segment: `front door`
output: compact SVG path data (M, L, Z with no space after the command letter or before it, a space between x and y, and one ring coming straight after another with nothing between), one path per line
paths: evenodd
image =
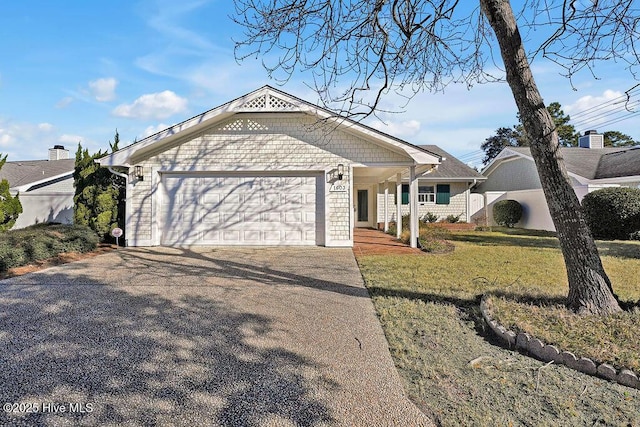
M355 227L371 227L371 216L372 215L370 203L372 195L370 193L370 188L355 188L355 199L354 203L355 207L355 220L356 218Z

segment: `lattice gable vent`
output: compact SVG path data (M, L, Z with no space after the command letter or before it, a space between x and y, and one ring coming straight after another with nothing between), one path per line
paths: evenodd
M263 111L294 111L300 109L297 106L280 98L269 94L266 94L247 101L238 108L244 110L254 111L258 110Z
M253 131L267 131L269 128L265 125L248 118L237 118L239 119L232 120L222 124L222 125L217 128L218 131L230 132Z

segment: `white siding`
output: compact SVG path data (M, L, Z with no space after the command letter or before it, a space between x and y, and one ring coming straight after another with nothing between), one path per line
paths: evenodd
M540 189L535 190L529 190L486 193L488 202L485 212L488 225L496 225L493 216L493 207L496 201L509 199L518 201L523 206L523 214L521 220L514 226L529 229L555 231L555 227L553 223L543 191ZM580 202L586 194L601 188L616 186L618 185L590 185L588 186L577 186L573 187Z
M418 215L421 218L429 212L438 215L440 219L444 219L449 215L460 215L460 222L468 222L467 211L468 184L457 182L450 183L446 182L440 182L436 183L424 181L419 181L419 186L427 185L435 187L438 184L450 184L450 204L436 204L435 202L418 204ZM390 184L388 207L388 218L390 222L396 222L395 183ZM384 223L384 187L380 185L377 196L377 223ZM409 205L402 205L402 215L409 215Z
M541 185L535 164L530 160L522 158L517 158L513 160L502 160L500 164L487 176L487 180L477 186L477 192L496 191L511 191L539 189Z
M153 200L156 189L152 184L153 175L159 172L281 171L325 171L336 167L339 162L345 165L344 182L350 182L349 169L354 163L405 162L410 159L405 155L388 150L328 125L319 125L313 117L299 114L247 114L235 115L231 120L213 125L205 131L187 140L178 141L173 147L161 152L147 154L146 158L133 159L135 163L143 166L145 173L144 181L132 180L129 199L130 222L132 245L152 245L158 243L158 237L152 233L153 221L159 221ZM350 245L351 232L350 192L339 193L327 192L325 209L326 219L326 245Z
M23 228L37 223L50 222L57 222L65 224L69 224L73 223L74 191L74 181L72 175L67 178L33 190L28 192L23 192L19 194L19 198L22 205L23 211L19 216L13 229Z

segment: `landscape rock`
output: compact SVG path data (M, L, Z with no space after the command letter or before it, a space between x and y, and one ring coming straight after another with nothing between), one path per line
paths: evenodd
M626 386L640 389L640 381L637 376L634 372L623 368L617 377L617 381L621 384Z
M581 357L577 362L577 367L575 368L581 372L591 375L595 375L597 372L597 368L595 364L591 359L583 357Z
M542 359L546 361L549 361L562 362L562 360L559 356L560 352L555 346L551 345L545 345L543 349L542 350Z
M531 336L529 334L520 332L517 336L516 341L516 348L519 349L527 350L528 348L529 341L531 340Z
M608 364L602 364L597 367L597 374L601 377L610 380L615 381L617 376L617 372L615 368L612 366Z
M536 338L534 338L529 341L528 346L528 351L535 356L540 359L544 358L543 357L543 353L544 343L540 340Z
M505 334L503 335L508 343L509 343L510 348L511 347L515 346L516 340L516 336L515 332L511 331L512 330L507 330Z
M563 351L560 355L563 364L572 369L576 369L577 364L577 360L576 356L572 353L567 351Z

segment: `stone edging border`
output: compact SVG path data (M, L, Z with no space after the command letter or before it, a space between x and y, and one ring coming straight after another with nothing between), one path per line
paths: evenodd
M640 389L640 381L637 374L628 369L622 369L618 372L614 367L608 364L602 364L598 365L590 359L585 357L577 357L573 353L566 351L562 351L552 345L545 345L544 342L525 333L516 333L499 324L488 314L485 302L485 295L483 295L480 304L480 308L483 317L495 335L502 341L507 344L510 349L524 350L541 360L547 362L553 362L557 364L563 364L569 368L576 370L589 375L596 376L633 388Z

